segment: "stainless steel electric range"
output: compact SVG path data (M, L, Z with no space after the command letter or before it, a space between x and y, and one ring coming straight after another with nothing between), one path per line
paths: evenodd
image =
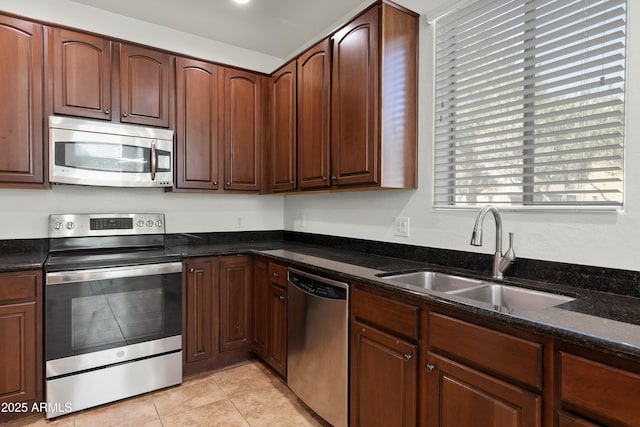
M165 226L163 214L82 214L78 215L51 215L49 219L50 255L45 264L45 358L47 419L153 390L182 383L182 258L165 248Z

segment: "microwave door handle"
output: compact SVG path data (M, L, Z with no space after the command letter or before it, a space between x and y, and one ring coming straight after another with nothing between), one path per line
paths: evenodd
M155 181L157 169L157 159L156 146L156 142L152 140L151 147L151 181Z

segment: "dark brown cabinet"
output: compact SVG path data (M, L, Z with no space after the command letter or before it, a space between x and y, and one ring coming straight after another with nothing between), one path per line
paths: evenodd
M246 255L228 256L220 258L219 271L220 301L220 352L235 350L250 350L253 343L253 282L251 257Z
M49 53L51 56L49 66L54 77L53 82L53 113L77 116L106 120L111 120L112 115L111 104L111 40L100 37L59 28L48 28Z
M51 73L49 87L53 113L136 124L163 127L170 127L171 109L173 91L173 56L162 51L124 43L113 42L108 39L79 32L58 28L48 28L48 67Z
M428 374L427 392L428 398L427 412L428 416L428 427L450 427L470 426L479 427L541 427L541 397L464 365L433 353L429 353L427 366Z
M43 357L42 298L42 274L38 271L21 272L0 274L0 403L3 409L5 403L21 404L18 411L0 411L0 422L31 413L32 404L42 402L43 394L43 379L42 375Z
M356 288L352 290L351 299L350 382L350 426L382 426L386 425L415 426L417 422L418 370L418 345L419 311L418 307L381 296L368 293Z
M287 362L287 271L287 267L260 260L256 260L254 264L255 322L254 352L282 376L286 378Z
M121 43L119 47L119 76L120 98L120 122L163 127L169 127L170 123L173 81L173 56L157 50Z
M219 87L221 68L211 63L183 58L176 58L176 144L177 148L176 157L176 187L187 189L218 190L219 186L220 135L219 117L221 113Z
M261 190L262 134L262 105L263 101L262 86L263 77L257 74L240 70L224 68L224 134L223 138L224 146L224 190L247 191L257 191Z
M219 298L217 283L218 271L218 262L216 258L192 258L184 262L185 289L183 299L184 303L183 314L183 348L184 374L189 374L203 370L209 369L215 360L217 352L218 333L217 329L219 314L218 316Z
M269 81L269 124L268 133L269 137L267 158L269 186L268 191L277 192L294 190L296 186L296 79L296 62L292 61L273 73Z
M331 155L331 183L335 186L357 186L403 188L414 188L417 184L417 56L418 16L414 13L384 2L373 6L341 29L332 38L333 58L332 62Z
M190 258L184 261L183 268L184 281L183 312L183 373L187 375L220 367L248 358L253 340L253 311L252 266L251 257L246 255L231 256Z
M302 189L327 188L330 184L329 178L330 128L330 102L331 62L330 39L325 39L303 53L297 60L297 116L298 120L297 137L297 177L298 187Z
M429 350L425 368L426 390L425 401L427 425L431 427L478 426L509 427L538 427L542 425L543 347L540 343L502 332L439 313L429 312L426 325Z
M561 410L559 414L560 426L589 426L594 425L629 426L637 426L640 422L640 408L639 404L640 390L640 371L637 366L616 358L603 355L593 352L586 352L582 351L583 355L579 355L566 351L558 351L559 374L558 385Z
M45 167L43 143L43 31L41 25L15 18L0 16L0 50L2 58L0 62L0 96L3 101L3 106L0 110L0 186L27 186L35 184L43 185L45 177Z

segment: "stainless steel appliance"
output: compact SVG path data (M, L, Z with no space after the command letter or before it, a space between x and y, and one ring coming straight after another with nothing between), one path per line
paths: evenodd
M171 187L173 183L173 130L128 125L56 116L49 116L49 137L50 143L49 160L49 180L53 183L124 187Z
M165 249L165 227L163 214L83 214L79 215L51 215L49 219L50 255L45 264L45 365L46 417L50 418L165 387L182 383L182 269L181 256Z
M335 427L346 426L348 422L348 323L349 289L348 284L321 277L294 269L288 269L288 325L287 382L289 387L315 412Z

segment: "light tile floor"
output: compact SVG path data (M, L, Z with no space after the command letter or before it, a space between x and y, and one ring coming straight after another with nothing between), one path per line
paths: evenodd
M311 411L291 392L283 381L259 361L252 361L225 369L187 378L181 386L166 389L61 417L52 421L47 421L42 417L34 417L9 423L5 427L32 426L73 427L125 427L222 426L226 427L243 426L315 426L326 427L330 426Z

